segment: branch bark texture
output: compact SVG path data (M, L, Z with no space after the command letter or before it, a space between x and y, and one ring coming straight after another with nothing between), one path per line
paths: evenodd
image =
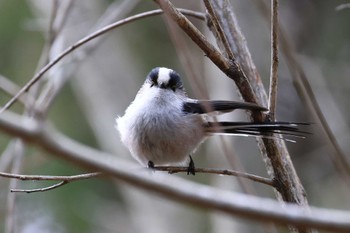
M211 2L217 17L225 33L229 43L237 61L241 64L243 70L250 84L250 85L242 88L241 83L236 83L244 100L245 98L246 101L248 96L253 95L259 104L267 105L267 99L265 90L261 81L260 75L257 71L251 56L244 37L239 27L231 6L227 1L221 0ZM259 142L260 146L266 166L270 174L279 184L278 190L283 200L289 202L297 203L301 205L307 205L307 201L304 190L297 175L284 142L280 140L272 139L263 139ZM259 120L260 117L253 114L251 118L255 121ZM248 93L245 91L249 89Z
M307 208L287 203L282 207L278 201L269 199L251 196L223 190L185 180L175 176L160 174L155 175L151 172L139 169L134 167L129 163L118 158L117 156L99 151L76 142L59 133L51 127L45 126L38 124L31 119L19 116L10 112L6 112L0 115L0 130L12 136L21 138L25 141L36 145L58 157L64 159L74 162L78 165L86 167L103 173L121 181L142 189L159 194L163 197L184 203L211 210L216 210L234 216L238 216L253 220L268 222L285 225L286 224L294 225L300 227L309 227L338 232L350 232L350 214L344 211L316 208Z

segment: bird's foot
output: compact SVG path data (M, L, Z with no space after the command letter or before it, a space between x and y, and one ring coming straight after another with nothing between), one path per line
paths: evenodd
M195 165L193 160L190 154L189 158L190 156L190 160L187 170L187 175L191 175L189 174L195 175Z
M155 166L153 162L152 161L148 161L148 168L153 169L154 169Z

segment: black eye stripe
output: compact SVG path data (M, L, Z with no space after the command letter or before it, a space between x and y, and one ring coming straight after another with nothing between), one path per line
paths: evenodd
M170 77L169 81L168 86L174 88L181 87L182 85L182 84L179 74L178 75L175 71L171 71L173 72L170 72Z
M155 68L149 73L148 78L149 78L151 82L151 86L152 88L155 84L157 87L158 83L159 67Z

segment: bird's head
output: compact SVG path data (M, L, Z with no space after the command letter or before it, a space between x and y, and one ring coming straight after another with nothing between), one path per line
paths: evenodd
M173 70L166 68L162 67L158 67L153 69L152 70L149 74L148 74L146 82L149 83L151 88L159 88L164 89L171 90L175 92L178 90L183 90L183 85L180 77L178 73Z

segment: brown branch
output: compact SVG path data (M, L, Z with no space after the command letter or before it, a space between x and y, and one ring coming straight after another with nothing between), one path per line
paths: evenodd
M240 29L230 3L223 0L219 0L215 1L211 1L216 13L222 27L225 32L233 52L234 52L236 60L240 63L249 80L249 85L242 83L236 83L239 90L245 100L252 97L259 103L267 103L266 93L259 74L252 59L244 37ZM285 144L282 140L262 138L258 144L269 175L280 184L276 188L280 194L276 197L285 200L283 201L296 203L307 206L307 201L304 189L297 175L294 167L292 163L287 149ZM252 120L257 121L261 120L260 116L253 113L252 116Z
M275 113L276 113L277 100L278 78L278 67L279 63L278 50L278 32L279 28L278 21L278 7L279 3L278 0L271 0L271 55L271 62L270 77L269 100L269 119L273 121L276 119Z
M210 1L208 0L204 0L205 5L207 10L210 17L210 22L208 22L208 24L213 23L213 25L220 41L223 44L224 50L227 54L228 59L231 60L235 60L234 55L229 44L226 36L221 26L216 14Z
M272 179L266 178L248 173L231 170L223 169L203 168L195 168L195 173L212 174L222 175L233 176L244 178L260 183L268 185L273 187L274 183ZM157 171L166 171L170 173L171 174L182 172L186 173L188 169L187 167L171 166L155 166L153 169Z
M42 128L30 118L21 117L16 114L6 112L0 115L0 130L14 137L19 137L38 146L56 156L62 159L66 159L75 163L80 166L84 166L110 175L119 180L148 191L156 193L163 197L176 201L193 205L211 210L220 211L231 216L238 216L257 221L272 222L279 224L288 224L300 227L309 227L338 232L350 232L350 213L343 211L310 207L310 209L291 204L285 203L283 207L278 201L223 190L185 180L178 177L160 174L155 175L141 170L135 170L131 164L119 158L115 155L109 154L87 147L68 138L49 127Z
M4 111L12 106L22 94L27 91L39 80L40 80L43 75L66 56L85 44L94 39L118 27L123 25L143 18L161 14L164 13L160 10L153 10L128 17L106 26L99 30L83 38L65 50L49 63L44 66L30 81L23 86L19 92L0 109L0 114L4 112ZM202 19L205 17L204 14L188 10L184 10L180 9L185 14L198 18Z

